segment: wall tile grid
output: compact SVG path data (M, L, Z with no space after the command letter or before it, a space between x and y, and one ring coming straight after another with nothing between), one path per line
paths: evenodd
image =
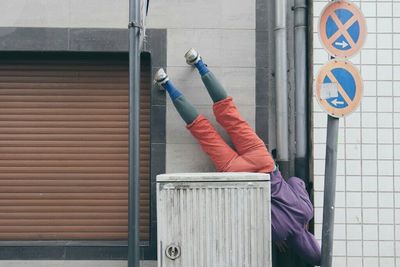
M359 6L366 17L368 36L364 47L361 52L349 60L359 68L364 81L364 94L360 107L356 112L344 119L340 119L337 171L336 207L334 241L334 257L333 266L400 267L400 104L400 0L364 0L352 2ZM327 117L314 98L314 153L315 223L316 235L320 240L322 228L324 172ZM315 0L314 5L314 78L322 65L330 59L321 45L317 33L319 16L324 7L329 1Z

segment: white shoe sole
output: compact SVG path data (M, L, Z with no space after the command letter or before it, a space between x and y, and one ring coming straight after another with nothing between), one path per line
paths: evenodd
M201 57L200 55L195 49L191 48L190 50L186 52L184 56L188 65L193 65L200 61Z
M154 81L159 85L161 85L167 82L169 79L168 75L166 74L163 68L161 68L155 73L154 77Z

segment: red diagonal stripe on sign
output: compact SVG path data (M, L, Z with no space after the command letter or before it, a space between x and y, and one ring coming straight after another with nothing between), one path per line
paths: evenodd
M341 95L344 99L348 105L350 105L352 101L343 88L332 73L330 70L328 73L327 71L327 75L331 81L333 83L337 84L338 90Z
M354 41L353 40L349 34L347 30L353 25L353 23L357 21L357 19L353 14L353 17L348 20L345 24L342 24L340 20L334 12L331 15L332 20L334 21L339 29L339 30L328 39L328 42L332 43L334 41L342 35L344 35L346 39L353 48L355 45Z

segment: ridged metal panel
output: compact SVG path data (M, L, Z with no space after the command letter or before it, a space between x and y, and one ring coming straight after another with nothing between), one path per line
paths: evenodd
M31 59L6 59L0 63L0 240L126 240L128 227L128 59L104 59L100 56L87 59L56 57L47 59L35 56ZM150 84L150 63L147 59L142 66L141 127L140 131L141 145L141 197L140 210L141 214L140 227L142 240L149 240L150 206Z
M269 206L270 200L269 181L247 181L220 182L216 176L214 181L200 182L158 182L158 239L159 267L166 267L257 267L270 267L271 256L270 251L270 210ZM165 250L171 244L178 245L181 249L181 256L174 261L166 257ZM230 174L213 174L218 176Z

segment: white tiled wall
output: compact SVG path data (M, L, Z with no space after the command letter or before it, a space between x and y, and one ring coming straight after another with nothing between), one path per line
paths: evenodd
M400 267L400 105L400 0L364 0L360 1L351 1L359 6L366 17L368 36L363 50L350 60L360 69L364 82L364 96L359 109L347 118L340 120L338 152L336 202L334 242L334 259L333 266L343 267L348 266L379 267ZM322 228L322 217L326 132L327 115L323 112L314 99L314 144L315 210L316 234L320 239ZM315 0L314 6L314 77L321 66L330 58L320 44L317 33L319 16L323 8L329 1Z

